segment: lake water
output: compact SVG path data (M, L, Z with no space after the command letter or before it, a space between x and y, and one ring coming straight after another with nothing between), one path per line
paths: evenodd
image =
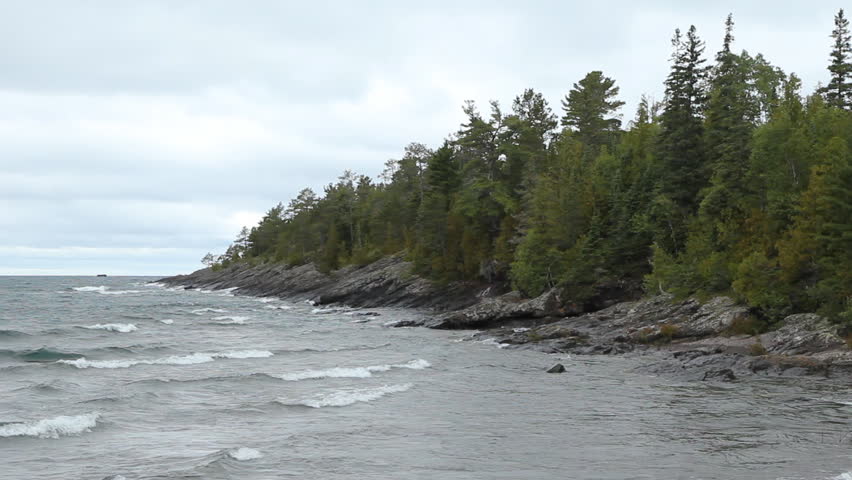
M423 314L415 311L374 309L380 316L360 316L358 310L317 308L304 302L234 296L227 292L188 291L147 284L149 278L111 277L0 277L0 479L261 479L284 478L335 479L852 479L852 394L842 382L823 379L751 379L728 383L681 382L636 371L642 356L569 357L500 348L493 343L466 341L470 333L384 327L385 323ZM563 375L546 374L544 370L559 360L568 368Z

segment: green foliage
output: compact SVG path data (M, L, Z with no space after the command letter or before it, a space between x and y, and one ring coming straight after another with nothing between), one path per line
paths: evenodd
M593 70L575 83L562 102L561 126L542 94L527 88L515 98L508 113L494 100L482 114L472 100L463 104L463 122L436 151L416 141L406 146L398 159L388 160L378 180L346 171L319 194L305 188L290 203L273 206L255 227L243 229L223 255L205 255L204 262L216 270L238 263L283 262L292 265L312 263L326 273L348 265L366 265L386 255L402 253L413 265L412 272L440 282L462 281L507 284L531 297L558 286L575 303L593 299L601 287L644 277L647 294L670 293L678 297L732 294L751 307L757 318L734 328L752 333L793 312L818 311L852 328L852 116L852 70L848 24L841 9L836 18L829 84L817 93L803 99L800 79L786 74L761 55L733 51L733 19L728 16L723 46L708 69L703 44L694 26L682 33L676 29L664 103L642 96L634 120L623 126L619 110L623 105L615 80ZM662 340L677 334L663 325Z

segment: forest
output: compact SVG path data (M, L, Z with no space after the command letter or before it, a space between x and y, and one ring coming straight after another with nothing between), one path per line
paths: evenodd
M470 100L462 107L467 120L437 148L411 142L400 159L388 161L379 180L346 171L320 194L306 188L287 204L272 207L256 226L244 229L223 255L208 254L203 261L216 269L238 262L302 264L312 262L323 271L368 263L400 251L413 264L413 273L441 282L463 281L501 283L532 297L556 286L580 302L608 282L631 281L642 285L646 294L670 293L678 297L728 294L749 305L768 324L795 312L817 312L838 322L852 324L852 80L852 68L849 23L842 10L838 11L826 50L828 82L805 94L799 77L771 64L764 56L734 51L734 20L728 15L722 48L711 59L695 27L675 31L664 99L658 103L643 96L633 119L623 124L617 82L601 71L592 71L575 83L555 111L542 95L529 88L515 98L509 111L493 100L484 110Z

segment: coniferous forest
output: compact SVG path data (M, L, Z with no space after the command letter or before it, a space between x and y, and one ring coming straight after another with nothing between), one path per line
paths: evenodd
M618 82L601 71L592 71L575 84L555 108L531 88L519 94L508 110L494 101L484 108L469 100L462 108L467 120L437 149L412 142L399 160L388 161L379 181L347 171L319 195L307 188L287 204L272 207L257 226L244 230L223 256L205 256L205 262L217 269L235 262L282 262L293 265L314 262L322 271L369 263L387 255L403 252L417 274L439 281L502 282L530 297L556 286L580 302L602 284L620 282L642 283L647 294L666 292L676 296L732 294L769 323L795 312L818 312L838 322L852 323L852 53L848 21L841 9L835 17L826 83L813 92L802 92L801 81L759 55L735 51L733 18L727 18L722 50L709 53L695 28L674 32L664 100L658 103L644 96L630 122L621 121Z

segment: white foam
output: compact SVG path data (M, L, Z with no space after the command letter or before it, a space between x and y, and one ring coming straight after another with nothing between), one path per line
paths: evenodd
M103 286L96 286L73 287L73 290L80 292L96 292L101 294L118 295L128 294L135 293L142 293L138 290L126 290L114 291L109 289L111 288L101 285Z
M846 472L844 473L843 473L838 476L832 478L832 480L852 480L852 472Z
M234 450L230 450L228 453L229 456L234 459L240 461L244 461L258 459L263 457L262 453L255 449L245 447L241 447Z
M284 305L265 305L264 307L268 309L270 309L289 310L293 308L292 306Z
M215 353L196 353L180 356L172 356L155 359L129 360L89 360L84 357L73 360L60 360L56 363L71 365L77 368L83 369L90 368L107 369L128 368L137 365L188 365L212 362L217 359L234 359L265 358L273 356L273 352L257 350L248 350L244 351L235 351Z
M333 308L316 308L312 309L311 313L314 314L325 314L338 312L343 310L339 308L335 308L331 307Z
M214 308L206 307L208 308L203 308L192 310L191 313L198 315L202 315L206 313L224 313L227 311L223 309Z
M488 339L481 340L477 342L482 344L495 346L501 349L507 348L508 347L512 345L510 344L502 343L498 342L495 338L486 338Z
M225 324L223 325L232 324L240 325L245 324L245 321L251 317L243 316L220 316L212 318L214 320L218 320L220 324Z
M9 424L0 426L0 437L29 436L43 438L59 438L60 436L73 435L91 431L95 426L100 415L95 412L91 413L73 416L59 416L47 419L31 422Z
M81 292L101 292L105 291L109 288L105 286L86 286L82 287L73 287L73 290Z
M261 298L256 298L255 300L262 303L270 303L276 301L277 301L277 299L273 297L259 297Z
M371 377L373 373L384 372L394 369L424 369L432 366L428 361L421 359L417 359L404 364L392 364L361 367L338 367L320 370L310 370L281 375L278 378L289 381L295 381L311 379L332 378L364 378Z
M530 330L530 328L522 327L520 328L514 328L513 331L515 333L522 333L526 332Z
M174 322L174 320L172 319L162 319L158 322L168 325L172 325Z
M128 333L133 332L139 329L133 324L96 324L94 325L81 327L87 329L105 330L120 333Z
M365 389L355 389L336 391L331 393L318 395L314 397L300 401L299 404L314 408L347 406L359 402L369 402L380 398L386 395L396 393L407 391L413 386L410 382L406 384L392 385L385 385L377 388Z
M312 300L305 300L304 304L305 303L311 306L315 306L316 304L316 302Z

